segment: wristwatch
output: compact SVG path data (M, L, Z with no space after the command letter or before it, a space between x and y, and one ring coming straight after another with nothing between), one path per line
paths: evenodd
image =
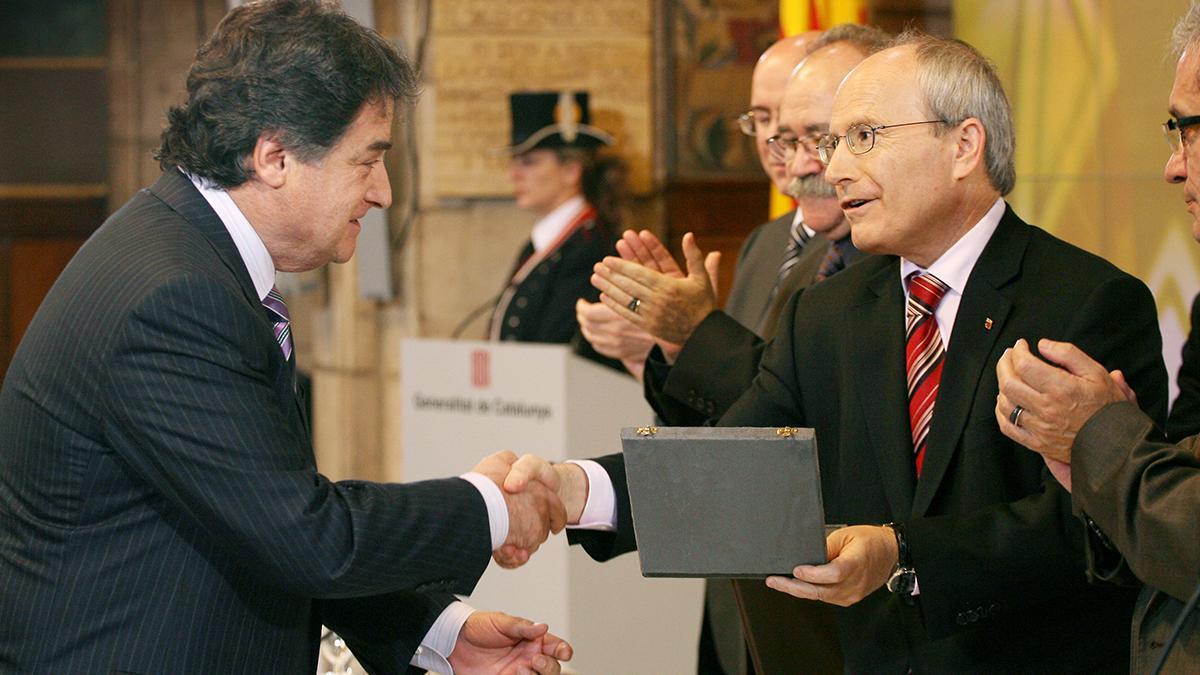
M898 553L897 561L886 583L887 590L898 595L911 598L916 588L916 573L911 564L903 525L898 523L887 523L883 526L891 528L896 538Z

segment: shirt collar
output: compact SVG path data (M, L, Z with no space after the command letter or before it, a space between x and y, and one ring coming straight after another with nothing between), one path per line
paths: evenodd
M817 233L803 221L803 213L798 207L794 212L792 223L793 228L798 222L805 233L810 240Z
M998 226L1005 209L1005 203L1002 198L997 198L996 202L977 223L929 267L925 269L906 259L901 260L901 281L908 279L911 274L928 272L933 274L951 289L961 295L975 264Z
M573 222L577 215L583 211L586 206L584 198L580 195L576 195L557 207L534 225L531 235L531 239L536 251L541 251L552 244L566 228Z
M183 172L209 204L228 231L251 278L260 300L264 299L275 284L276 271L271 257L261 238L240 209L226 191L212 186L205 180Z

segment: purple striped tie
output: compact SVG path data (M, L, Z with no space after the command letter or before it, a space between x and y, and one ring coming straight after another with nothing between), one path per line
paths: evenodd
M291 360L293 345L290 324L290 317L285 302L276 287L272 287L267 296L262 301L263 306L268 310L273 324L273 329L276 340L286 360Z

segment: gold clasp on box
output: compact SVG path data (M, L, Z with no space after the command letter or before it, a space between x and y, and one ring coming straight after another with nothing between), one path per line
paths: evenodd
M656 434L658 430L657 427L642 426L636 429L636 433L640 436L646 437L647 436L652 436Z
M777 436L784 438L791 438L799 432L799 429L791 427L783 427L777 429Z

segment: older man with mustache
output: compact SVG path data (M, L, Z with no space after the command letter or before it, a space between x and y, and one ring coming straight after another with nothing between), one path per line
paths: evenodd
M774 336L781 310L794 292L827 278L863 256L851 243L849 223L845 220L832 187L823 179L824 169L816 154L816 139L827 130L834 92L841 79L865 56L881 47L888 37L877 29L850 24L831 28L813 44L813 51L791 72L782 96L777 130L765 143L771 162L787 167L787 192L797 199L799 215L784 262L770 284L744 283L743 267L763 264L755 247L746 246L727 312L716 310L716 293L706 269L707 260L690 233L682 240L688 268L685 276L659 242L648 232L625 234L621 249L626 260L609 259L597 267L593 282L604 292L630 280L638 287L636 312L606 292L600 300L624 319L654 336L658 344L646 360L645 385L647 399L666 423L679 426L696 426L719 417L747 388L756 373L765 344ZM744 304L760 308L753 328L739 310Z

